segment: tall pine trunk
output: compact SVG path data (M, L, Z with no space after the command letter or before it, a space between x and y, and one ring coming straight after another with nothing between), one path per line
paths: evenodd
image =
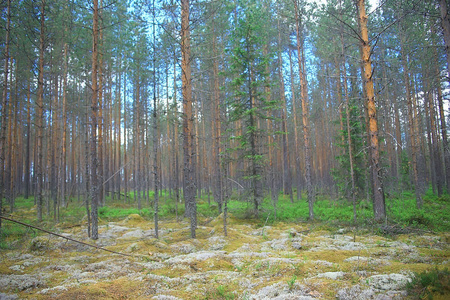
M157 98L156 91L157 81L156 72L154 72L153 85L153 156L154 188L154 215L155 237L158 238L159 236L158 231L159 193L159 169L158 160L159 138L158 120L157 109ZM155 1L153 0L153 67L156 68L156 48L155 11ZM169 132L166 133L169 134Z
M413 181L415 189L416 201L417 208L421 208L422 204L422 200L420 191L420 187L418 171L418 163L417 154L418 150L417 139L416 135L417 135L415 123L415 112L411 87L408 64L408 58L406 52L404 48L406 43L404 34L402 28L401 30L402 34L400 40L400 51L402 58L403 75L405 88L406 92L406 96L408 111L408 124L410 140L411 152L411 160Z
M186 214L190 219L191 235L192 239L196 237L196 228L197 226L195 192L196 194L195 176L194 147L194 130L193 126L194 116L192 110L192 94L190 44L190 5L189 0L181 0L181 49L182 59L181 63L182 75L183 114L183 142L184 164L184 197L187 209Z
M298 128L297 111L296 107L297 107L296 99L295 94L296 96L295 90L293 66L292 58L292 54L293 50L289 49L289 57L290 73L291 95L291 100L293 120L294 136L294 161L296 173L296 178L297 200L301 199L301 178L300 157L300 149Z
M44 112L43 102L44 82L44 41L45 19L45 0L41 0L40 17L40 35L39 52L38 75L38 86L36 106L36 156L37 160L35 165L36 183L36 195L37 215L38 221L42 221L43 195L43 186L44 182L43 177L43 156Z
M370 141L370 164L372 175L372 179L373 207L375 220L380 221L384 220L386 216L384 189L382 183L382 176L379 155L378 127L377 120L377 112L375 102L374 84L373 84L371 60L371 49L369 43L367 23L368 19L366 13L364 0L357 0L358 15L361 33L360 39L362 52L361 55L363 64L364 74L363 82L364 82L367 100L368 126Z
M304 39L301 32L302 26L302 22L297 0L295 0L295 10L296 32L299 72L302 103L302 116L305 158L305 174L309 212L309 219L314 220L314 213L313 208L315 195L314 194L312 179L310 144L310 136L309 113L308 95L306 71L304 53Z
M447 61L447 79L450 84L450 16L448 6L448 0L439 0L440 2L441 25L443 29L444 37L445 49Z
M93 36L92 59L92 91L91 114L91 164L90 168L91 174L91 205L92 227L92 231L91 238L95 240L98 239L98 212L99 190L99 183L97 171L98 166L97 147L98 112L98 39L98 0L93 0L93 27L92 32Z
M9 59L9 50L10 28L10 22L11 12L10 8L11 4L11 0L7 0L7 15L6 34L5 43L4 72L4 76L2 98L1 124L0 133L0 216L3 211L2 202L3 204L4 186L4 167L5 163L6 133L7 118L8 94L7 90L8 84L8 77L9 65L8 67ZM0 218L0 230L2 223Z

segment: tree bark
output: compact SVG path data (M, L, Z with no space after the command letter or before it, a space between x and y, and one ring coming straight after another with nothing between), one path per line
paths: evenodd
M437 84L438 103L440 122L440 128L442 137L443 149L444 164L445 182L446 188L448 194L450 191L450 151L448 143L447 130L445 116L444 106L443 101L442 90L440 80Z
M441 20L441 24L443 29L444 36L445 50L447 58L447 79L450 84L450 18L448 6L448 0L439 0Z
M159 143L157 105L157 100L156 89L157 83L156 72L155 70L153 81L153 157L154 187L154 215L155 237L159 238L158 230L159 194L159 172L158 155ZM155 0L153 0L153 68L156 69L156 37L155 22Z
M281 54L281 30L280 25L278 19L278 58L279 70L278 74L280 83L280 95L282 103L281 114L282 112L282 134L283 156L283 176L284 190L284 194L290 196L291 203L293 203L292 183L292 179L290 165L290 154L288 144L288 139L287 116L287 106L285 94L285 88L283 74L283 62Z
M2 202L3 204L4 186L4 181L5 153L6 143L7 117L8 95L7 87L8 89L9 55L10 26L11 12L11 0L7 0L7 15L6 34L5 43L4 66L4 76L2 96L2 103L0 137L0 216L3 211ZM2 223L0 218L0 231Z
M27 83L27 133L25 151L26 151L25 156L25 175L24 179L25 183L25 192L24 199L29 199L30 189L31 169L30 171L31 163L31 109L31 90L30 79ZM0 209L1 211L1 206Z
M63 87L63 92L62 115L62 120L63 124L62 135L61 160L61 188L60 186L61 191L61 195L60 197L62 206L65 206L66 188L67 174L66 170L67 158L66 150L67 144L66 146L67 134L67 87L68 65L68 45L66 42L64 45L64 64Z
M187 208L186 214L190 219L191 237L195 239L196 235L197 220L196 217L196 205L195 194L196 190L195 179L194 147L193 143L194 139L194 131L193 126L194 116L192 110L192 88L190 46L190 5L189 0L181 0L181 49L182 59L181 63L182 75L183 114L183 141L184 163L184 197Z
M91 205L92 227L92 231L91 238L95 240L98 239L98 212L99 190L99 181L97 172L98 162L97 151L98 153L97 142L98 116L98 33L99 35L98 26L98 0L93 0L93 27L92 32L93 36L92 65L92 91L91 114L91 191Z
M345 54L344 49L345 49L344 40L344 35L342 27L340 31L341 47L341 57L342 73L343 77L342 78L344 90L345 103L346 109L346 116L347 138L347 143L348 153L350 165L351 189L351 200L353 204L353 213L354 223L356 224L357 219L356 208L356 186L355 181L354 162L351 123L351 114L350 99L348 91L347 75ZM342 4L339 0L340 8L340 14L342 17ZM341 78L338 79L340 82Z
M44 118L43 96L44 88L44 53L45 47L44 43L45 19L45 8L46 4L45 0L42 0L40 10L40 33L39 52L38 75L38 86L36 106L36 155L37 160L35 165L36 183L36 193L37 217L39 222L42 221L42 217L43 195L42 196L44 182L43 177L43 150Z
M406 93L406 97L408 109L408 119L410 140L411 152L411 160L413 180L415 190L416 202L417 207L421 209L422 203L422 199L420 193L419 179L418 175L417 156L417 148L418 148L416 135L415 116L414 108L413 97L411 93L411 85L410 81L408 63L408 59L404 47L406 43L405 38L403 33L400 39L400 51L402 58L402 62L404 82ZM403 32L402 28L401 30L402 34Z
M314 220L314 214L313 207L315 198L312 181L311 159L310 150L310 138L309 115L308 93L306 71L304 55L304 42L300 32L301 28L301 17L299 14L298 0L294 0L295 8L296 31L299 71L300 83L302 102L302 116L305 158L305 174L309 211L309 219Z
M289 49L289 57L291 88L291 101L293 118L294 138L294 161L296 173L297 200L300 200L301 196L301 179L300 156L300 152L299 154L300 149L298 128L297 111L296 107L297 107L296 99L295 94L294 74L293 69L292 54L293 50Z
M214 104L213 102L214 110L214 120L213 122L214 126L213 143L214 177L214 199L218 205L218 210L220 214L222 211L223 194L222 187L222 174L220 158L221 147L220 146L221 131L220 108L220 99L219 76L219 71L218 54L216 41L218 40L216 38L215 25L213 20L213 41L212 43L214 60L213 58L213 82L214 86L213 88Z
M364 0L357 0L358 17L359 19L361 34L360 38L362 46L361 48L362 52L361 55L363 63L364 73L363 81L365 86L367 100L367 104L370 141L370 165L372 174L373 198L373 207L375 220L380 221L384 220L386 216L384 190L382 182L382 176L379 158L378 123L377 125L377 111L375 101L374 85L373 84L371 60L371 50L369 42L367 25L368 17L366 13Z

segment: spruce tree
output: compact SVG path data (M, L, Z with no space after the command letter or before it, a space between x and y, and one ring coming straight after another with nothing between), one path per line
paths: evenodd
M236 26L232 33L232 45L229 51L231 60L231 74L232 80L231 85L233 96L228 99L228 103L230 111L229 122L241 122L243 128L233 138L237 140L237 146L234 150L238 152L238 159L244 160L244 179L249 181L249 198L253 202L255 215L257 215L263 198L263 178L265 158L261 141L263 135L269 133L262 129L260 123L271 116L266 111L275 107L278 102L274 100L268 101L264 87L268 86L268 79L267 66L270 61L270 54L264 53L266 33L263 22L265 15L269 13L268 8L256 1L237 1Z

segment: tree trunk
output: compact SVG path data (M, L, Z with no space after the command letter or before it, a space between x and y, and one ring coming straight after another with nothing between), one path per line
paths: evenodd
M153 156L154 154L153 161L154 183L155 188L154 191L154 217L155 233L155 237L158 238L159 237L158 230L158 217L159 207L158 209L159 201L159 184L158 153L159 145L158 124L157 105L157 101L156 88L157 84L156 71L153 80ZM153 63L153 68L156 69L156 48L155 11L155 0L153 0Z
M67 131L67 87L68 65L68 45L66 42L64 45L64 65L63 88L63 92L62 115L62 120L63 124L62 135L61 160L61 188L60 186L61 191L61 195L60 197L62 206L65 206L66 188L66 183L67 177L66 173L67 167L66 169L67 159L66 149Z
M342 73L343 77L342 79L343 83L345 100L346 114L347 140L348 153L350 165L351 191L351 200L353 204L353 213L354 223L356 224L357 219L356 210L356 186L355 181L354 162L351 127L352 123L350 119L351 117L350 96L349 98L348 88L347 75L345 53L344 35L342 27L340 31L341 47L341 63L343 72ZM340 14L342 17L342 4L340 0ZM340 82L341 78L338 78Z
M85 120L86 124L84 125L85 129L84 131L85 133L85 188L85 200L84 200L87 217L88 226L87 230L89 239L91 236L91 217L89 205L90 199L90 175L89 150L89 122L88 105L86 105L85 118Z
M36 106L36 152L37 160L35 165L36 183L36 194L37 216L39 222L42 221L43 191L43 150L44 118L43 96L44 88L44 52L45 48L44 41L45 19L45 0L41 0L40 17L40 33L39 54L38 77L38 86Z
M121 113L122 109L121 100L122 100L121 91L122 84L121 83L122 73L120 69L118 75L119 79L118 93L117 97L118 101L117 106L117 118L115 124L116 122L117 134L117 144L116 148L117 164L117 170L118 170L123 167L122 166L122 159L121 150L122 136L121 138L122 132L122 121L121 123L122 118ZM120 171L117 175L117 185L118 199L120 202L121 198L121 184L122 180L121 173ZM120 60L119 67L120 68L121 68L121 62Z
M443 30L444 34L445 50L447 58L447 79L450 84L450 18L448 6L448 0L438 0L440 1L440 5L441 23Z
M297 200L300 200L301 196L301 178L300 157L299 151L300 149L298 128L297 113L296 106L297 108L295 93L294 74L293 70L292 53L293 50L290 49L289 52L290 77L291 81L291 101L293 118L294 138L294 161L296 173Z
M98 139L98 144L97 148L98 154L97 160L98 184L98 205L103 207L104 203L104 175L104 144L103 140L104 132L103 134L104 129L103 110L104 103L103 86L103 57L101 49L102 45L103 33L100 25L97 23L97 79L98 83L97 90L97 105ZM102 20L101 12L98 11L98 22ZM99 6L102 7L102 0L100 0Z
M443 150L444 162L445 184L447 189L447 193L450 193L450 151L448 143L447 132L444 107L442 94L442 90L440 80L437 84L438 103L439 111L441 135L442 135Z
M173 139L173 168L175 180L174 184L175 198L175 204L176 218L177 222L179 221L178 214L178 204L180 200L179 190L180 186L179 179L180 179L179 168L179 153L178 148L179 150L178 133L178 123L177 88L177 82L176 69L177 65L176 60L176 54L174 50L173 79L173 88L174 92L173 97L173 107L175 111L175 117L173 121L174 122L173 126L174 126L172 141Z
M303 128L305 159L305 174L309 211L309 219L314 220L314 213L313 209L314 199L315 198L312 181L311 159L310 152L310 139L309 116L309 110L308 97L307 82L304 52L304 42L301 33L302 22L301 17L299 14L299 9L297 0L294 1L295 9L296 31L297 46L298 56L299 72L302 103L302 118Z
M368 118L370 139L370 164L372 173L373 199L373 207L375 220L380 221L384 220L386 216L385 205L384 191L382 183L382 176L379 158L378 128L377 119L377 115L372 74L371 57L371 51L369 43L367 24L368 18L366 13L364 0L357 0L358 16L360 25L361 35L362 51L361 55L363 63L364 73L363 81L365 86L367 101Z
M411 161L413 176L413 180L415 189L416 201L417 208L421 208L422 204L422 198L421 200L419 181L418 175L417 158L417 140L416 136L415 123L414 108L413 101L411 93L411 85L410 81L408 63L408 59L405 53L404 45L407 44L403 33L400 39L400 52L402 57L402 61L404 82L406 93L406 97L408 109L408 116L409 130L411 150Z
M97 154L98 150L97 145L98 112L98 82L97 84L98 76L98 0L93 0L93 32L92 69L92 91L91 114L91 187L91 204L92 226L92 232L91 237L94 241L98 239L98 212L99 190L99 181L97 172L98 164L98 159Z
M220 146L221 132L220 109L220 104L219 71L218 54L216 42L216 38L215 25L213 20L213 39L212 44L214 57L213 62L213 94L214 100L213 104L214 108L213 110L214 114L213 127L214 131L213 136L213 150L214 172L213 189L214 193L214 199L218 205L218 210L220 214L222 211L223 194L222 187L222 174L220 158L221 147Z
M59 128L58 115L58 100L59 92L58 79L56 75L54 81L55 87L52 107L51 114L51 135L50 133L51 141L50 155L51 163L50 187L51 193L51 197L53 201L53 213L54 221L57 221L58 217L57 215L58 207L58 176L57 172L58 166L57 167L58 157L57 159L58 151L58 144L59 138L58 134Z
M4 62L4 76L2 96L2 101L0 137L0 216L2 215L3 211L2 202L3 204L4 188L4 182L5 178L4 174L5 164L5 156L7 128L7 117L8 95L8 83L9 61L9 47L10 37L11 1L9 0L7 2L7 17L6 30ZM2 223L0 218L0 231Z
M30 80L28 80L27 85L27 135L26 139L25 168L25 175L24 179L25 183L25 194L23 198L28 199L30 194L30 190L31 170L30 171L31 163L31 108L31 89ZM1 211L1 206L0 209Z
M128 158L127 151L128 153L127 147L128 149L128 144L127 115L127 104L126 100L127 94L127 83L126 72L125 74L124 81L123 86L124 84L124 98L123 102L124 102L123 106L125 107L123 108L124 118L124 163L123 161L124 167L124 197L125 203L130 202L129 196L128 193Z
M282 115L282 130L281 128L282 134L283 156L283 174L284 190L284 194L290 196L291 203L293 203L292 183L292 179L290 165L290 156L288 144L288 139L287 116L287 106L285 94L285 88L283 74L283 63L281 55L281 30L280 25L278 20L278 64L279 72L278 74L280 82L280 95L282 103L282 107L281 111Z
M181 63L182 75L183 114L183 141L184 163L184 196L187 207L186 215L190 218L191 235L192 239L196 237L196 229L197 225L195 191L196 193L195 178L194 147L193 143L194 139L194 135L193 124L194 118L192 110L192 94L190 46L190 5L189 0L181 0L181 49L182 59Z

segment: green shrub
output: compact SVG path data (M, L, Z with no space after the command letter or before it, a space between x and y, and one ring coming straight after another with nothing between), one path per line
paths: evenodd
M419 299L433 299L433 295L437 294L450 296L450 273L448 269L440 270L436 269L425 271L421 273L415 273L415 276L411 282L407 286L409 294L418 295Z

